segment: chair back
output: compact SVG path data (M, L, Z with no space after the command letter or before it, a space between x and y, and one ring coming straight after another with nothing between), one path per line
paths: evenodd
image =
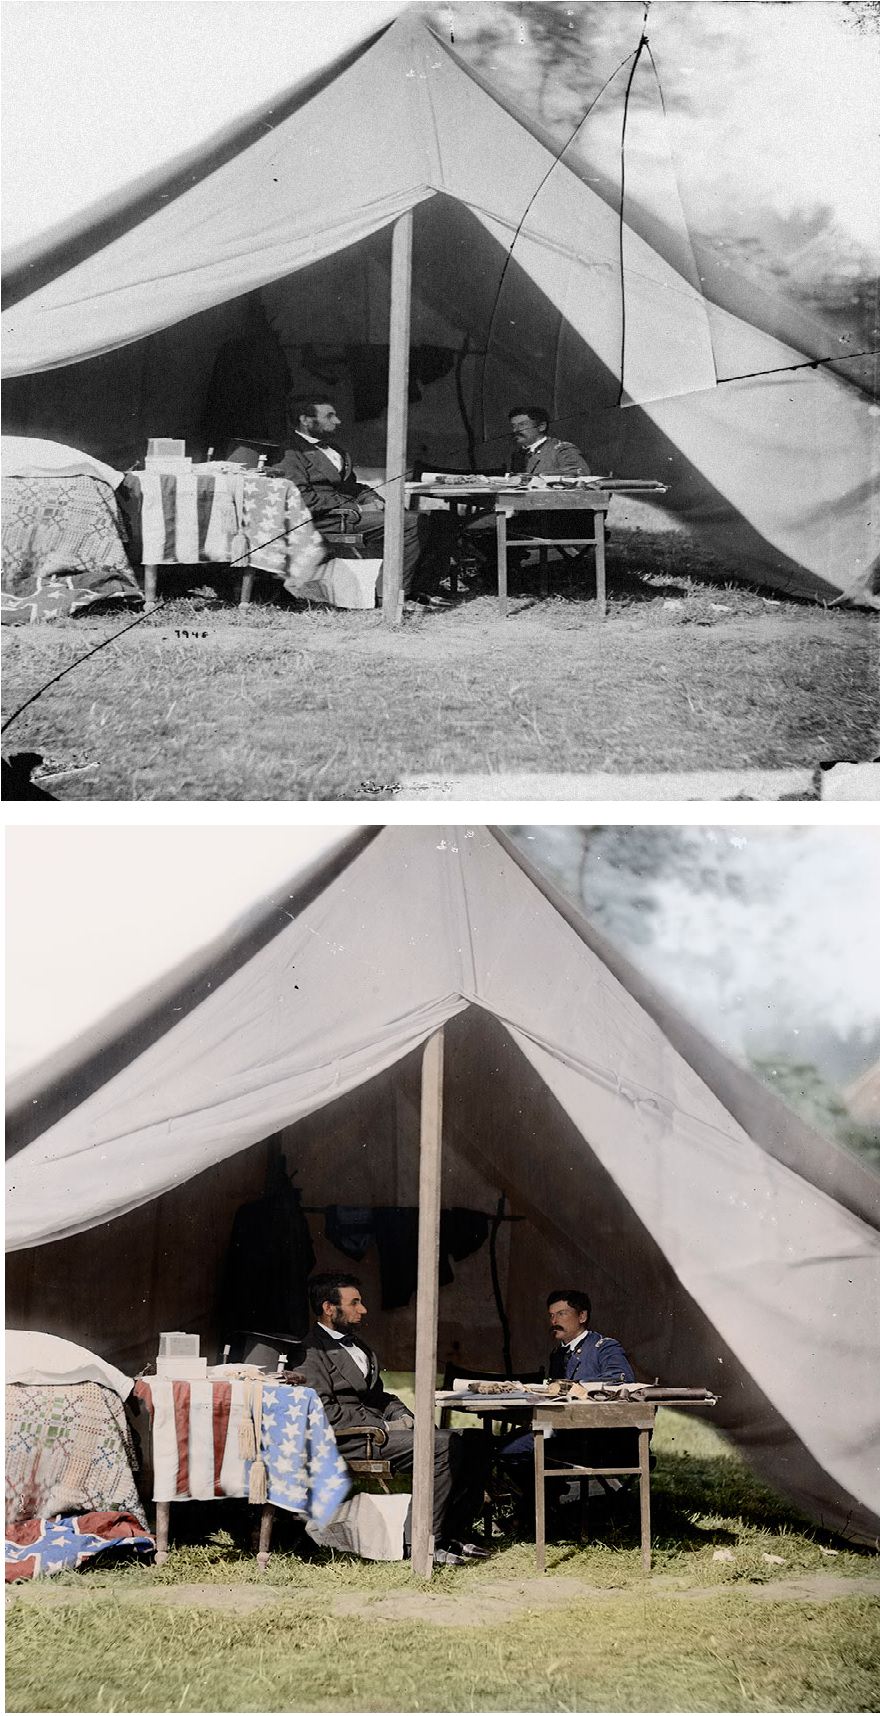
M305 1346L303 1339L249 1331L237 1331L229 1343L229 1362L258 1365L268 1371L274 1372L277 1368L282 1354L287 1354L287 1368L295 1370L304 1358Z

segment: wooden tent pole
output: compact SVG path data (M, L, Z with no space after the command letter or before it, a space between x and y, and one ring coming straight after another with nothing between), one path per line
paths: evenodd
M405 500L404 481L406 469L411 307L413 216L411 208L395 221L392 228L392 241L386 457L385 522L383 553L383 618L388 625L399 623L402 608L403 545Z
M442 1026L426 1042L422 1064L418 1259L416 1321L415 1396L412 1523L412 1569L417 1576L430 1577L433 1565L434 1428L439 1280L439 1248L443 1089L444 1035Z

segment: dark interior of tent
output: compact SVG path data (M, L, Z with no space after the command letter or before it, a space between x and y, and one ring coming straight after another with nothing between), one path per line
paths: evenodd
M544 1300L554 1286L586 1285L592 1296L595 1326L618 1337L645 1378L718 1387L721 1375L731 1386L722 1416L729 1428L767 1426L773 1410L675 1276L666 1258L564 1111L498 1021L474 1005L447 1022L441 1195L443 1212L466 1212L467 1256L442 1251L453 1277L440 1287L437 1366L518 1373L545 1365L549 1347ZM416 1051L355 1091L120 1218L54 1243L7 1256L7 1322L78 1340L132 1373L154 1361L163 1329L196 1332L212 1360L241 1332L224 1319L232 1228L240 1208L272 1195L281 1163L307 1217L314 1269L343 1269L359 1275L369 1312L369 1337L387 1369L413 1369L422 1051ZM349 1215L362 1237L380 1211L371 1242L358 1260L335 1244ZM340 1228L338 1197L343 1186L346 1201Z
M298 272L95 359L8 381L3 391L3 432L56 439L125 469L142 463L149 435L182 438L193 457L225 457L242 446L274 455L285 444L288 389L333 398L344 424L340 436L362 471L382 474L385 457L391 234L387 228ZM718 575L741 575L751 567L762 582L803 592L806 573L772 548L644 413L621 398L618 380L560 312L470 211L448 196L436 194L415 208L409 412L409 457L412 469L504 471L511 455L507 411L519 401L544 401L552 413L554 431L580 445L593 468L619 477L655 477L670 486L657 500L705 532L718 558Z

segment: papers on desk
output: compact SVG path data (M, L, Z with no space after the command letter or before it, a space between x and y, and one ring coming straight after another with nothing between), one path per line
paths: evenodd
M571 1385L564 1381L537 1383L521 1383L515 1380L491 1382L480 1380L455 1379L451 1390L437 1391L435 1399L441 1405L460 1404L503 1405L562 1404L569 1394Z
M534 476L528 477L524 474L488 475L484 473L450 474L425 472L419 482L407 483L406 488L412 492L441 489L490 492L505 491L537 490L543 492L556 488L581 489L599 486L608 479L593 475L567 476Z
M666 494L668 485L656 479L616 478L612 475L546 476L527 477L518 475L490 476L482 473L450 474L425 472L419 481L409 481L404 485L408 494L435 494L439 491L460 492L464 495L469 494L566 491L570 492L600 490L633 495Z
M572 1386L570 1382L561 1379L541 1382L521 1382L516 1379L505 1379L494 1381L479 1379L457 1379L453 1381L453 1394L470 1393L477 1396L491 1396L515 1394L533 1395L542 1398L565 1394Z
M599 1397L612 1396L622 1398L632 1397L641 1398L644 1394L646 1385L639 1382L614 1384L599 1379L591 1382L573 1382L570 1392L570 1399L589 1399Z
M615 1384L600 1380L582 1383L563 1380L532 1384L526 1384L510 1381L492 1383L474 1380L456 1379L452 1389L437 1391L435 1398L439 1405L486 1406L563 1405L567 1403L632 1400L675 1406L691 1404L715 1405L718 1396L706 1388L687 1388L637 1382Z
M705 1388L687 1388L637 1382L614 1384L599 1380L590 1382L572 1384L568 1397L570 1401L592 1401L606 1399L628 1399L668 1405L702 1404L713 1405L717 1403L717 1395Z
M479 488L492 489L500 487L521 486L518 479L512 479L508 476L491 476L484 473L436 473L424 472L419 483L410 484L406 486L415 488L424 487L440 487L474 489Z
M241 1362L243 1363L223 1363L207 1368L207 1381L221 1381L269 1379L275 1380L275 1373L259 1365Z
M604 477L597 475L581 475L572 477L564 476L548 476L544 478L532 477L527 487L545 489L578 489L601 486L610 481L610 477Z

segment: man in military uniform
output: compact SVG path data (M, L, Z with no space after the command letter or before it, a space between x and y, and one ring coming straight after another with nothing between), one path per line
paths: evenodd
M580 1289L555 1289L548 1295L546 1304L555 1345L549 1360L549 1378L581 1382L601 1381L613 1384L635 1381L633 1370L619 1341L590 1329L591 1307L589 1296ZM552 1431L551 1462L555 1467L568 1463L598 1467L634 1466L638 1464L638 1431L627 1430ZM534 1499L534 1443L531 1431L514 1437L503 1449L502 1459L513 1486L523 1499L519 1511L521 1528L529 1529L533 1521ZM551 1508L547 1511L552 1524L555 1511Z
M545 409L537 405L514 405L508 414L515 446L511 466L511 474L524 474L531 477L561 476L572 477L591 475L590 468L580 451L573 443L549 435L549 416Z

